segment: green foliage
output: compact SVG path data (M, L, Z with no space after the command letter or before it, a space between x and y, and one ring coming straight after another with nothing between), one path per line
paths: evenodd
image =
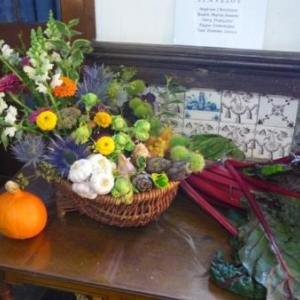
M187 89L179 85L173 81L172 77L170 77L166 76L166 84L159 92L159 97L162 101L160 104L160 111L157 115L157 118L160 120L168 118L179 118L178 113L174 112L173 113L171 108L175 105L180 105L184 103L184 101L178 98L178 95L184 93Z
M213 160L218 160L225 157L232 157L240 159L245 159L245 155L232 140L218 134L196 134L191 137L191 149L194 151L199 151L206 159Z
M243 296L258 300L266 298L266 289L261 285L254 280L249 274L244 266L240 264L232 263L225 261L221 252L218 252L215 256L211 264L210 273L210 279L222 288Z
M268 299L275 299L281 300L285 299L300 298L300 253L299 251L300 237L299 227L300 223L300 201L297 199L273 193L260 192L262 193L256 193L256 198L259 203L269 227L274 237L274 242L280 250L280 257L274 251L274 247L267 238L266 234L257 218L253 215L251 215L249 222L240 228L240 238L243 244L239 251L239 257L242 263L252 277L267 288L268 292Z

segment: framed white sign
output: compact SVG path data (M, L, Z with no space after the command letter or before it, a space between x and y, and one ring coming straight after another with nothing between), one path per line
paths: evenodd
M246 49L262 49L263 45L267 7L268 0L176 0L174 27L174 44L181 45L189 45L215 47L220 47Z

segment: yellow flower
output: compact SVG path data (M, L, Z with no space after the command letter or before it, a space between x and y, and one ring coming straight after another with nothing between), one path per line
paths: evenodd
M111 115L105 112L98 112L94 117L93 121L99 126L105 128L106 128L112 123L112 119Z
M95 150L101 154L104 155L108 155L112 153L115 149L115 144L112 138L108 136L104 136L100 138L99 138L95 144Z
M39 128L44 131L49 131L53 130L56 126L57 122L57 118L56 114L49 110L45 111L44 111L39 114L36 119L36 123Z
M76 83L71 79L65 76L60 77L60 79L61 81L62 79L62 83L60 86L56 86L52 91L53 95L57 97L62 97L60 98L74 96L76 92L77 88Z

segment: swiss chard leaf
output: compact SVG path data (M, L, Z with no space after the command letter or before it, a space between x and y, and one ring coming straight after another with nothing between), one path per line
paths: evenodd
M273 300L296 299L300 299L300 235L299 231L300 219L300 200L298 199L277 193L269 193L265 192L257 193L254 196L231 164L225 161L225 165L239 184L245 194L251 208L251 212L249 222L240 228L240 235L243 245L239 251L239 257L243 265L252 277L267 288L267 299Z
M267 288L268 292L268 299L300 299L300 235L299 231L300 219L300 201L296 199L274 193L256 193L256 198L260 205L282 255L283 261L279 260L272 247L259 220L252 214L248 223L241 228L240 235L244 245L239 251L239 257L244 266L248 271L256 280Z
M220 287L233 292L237 294L245 296L254 299L266 299L266 291L265 287L256 282L249 274L246 268L242 264L230 263L224 260L222 253L218 252L215 256L211 264L210 273L210 278Z

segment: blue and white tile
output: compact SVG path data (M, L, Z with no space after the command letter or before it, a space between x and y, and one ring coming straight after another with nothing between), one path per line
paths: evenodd
M287 155L290 153L291 149L293 134L294 130L291 128L269 127L267 126L258 125L256 129L255 140L255 145L253 151L253 157L257 158L266 159L274 159L282 157Z
M259 94L255 93L238 92L232 91L226 90L228 91L223 91L222 95L221 106L221 122L228 122L240 124L256 124L258 115L259 98Z
M217 134L219 130L219 123L215 121L208 121L198 120L188 119L184 119L183 128L183 133L188 136L195 135L193 134L212 133Z
M299 100L291 97L275 95L261 95L259 105L258 120L257 124L259 125L275 127L290 128L294 128L296 122Z
M150 93L152 93L155 97L155 110L157 114L164 112L166 112L177 115L179 117L183 118L184 112L185 93L168 94L165 87L155 86L151 86L150 89Z
M222 122L220 122L219 133L221 135L231 139L245 154L248 158L252 157L252 152L254 145L255 125L251 124L237 124Z
M221 103L221 92L211 89L191 89L186 92L185 100L184 113L184 119L195 119L211 121L220 121Z

